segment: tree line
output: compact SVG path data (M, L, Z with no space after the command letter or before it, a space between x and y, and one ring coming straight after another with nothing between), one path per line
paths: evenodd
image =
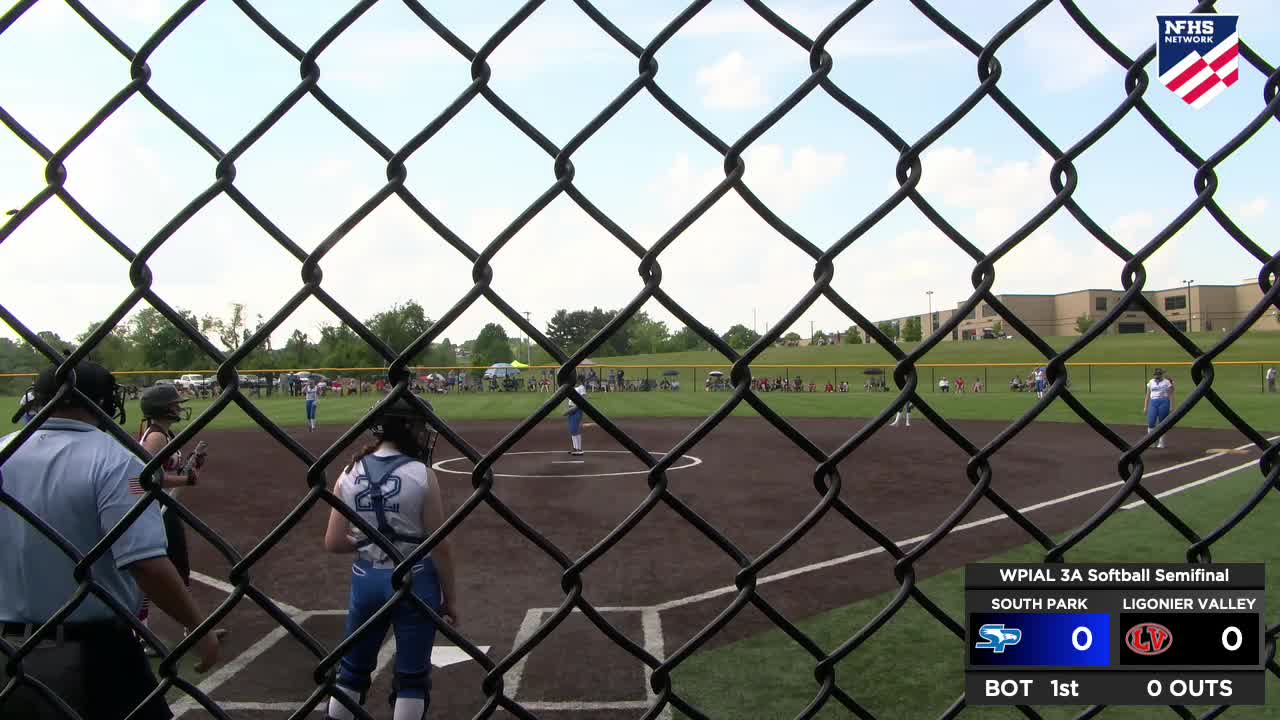
M89 358L113 370L178 372L210 367L212 362L199 347L155 309L145 306L116 327L92 350ZM279 348L267 337L238 366L249 370L278 370L311 368L384 367L386 362L363 339L343 324L321 325L313 334L297 328ZM492 364L517 360L531 364L555 364L549 353L520 336L512 337L498 323L488 323L476 337L457 345L446 337L418 352L411 365L445 367L460 365L486 367ZM602 343L595 356L606 357L708 350L711 346L688 326L673 327L640 310ZM420 304L410 301L399 303L364 320L367 327L394 351L402 350L434 324ZM242 304L234 303L225 317L177 310L183 319L224 349L235 349L250 340L266 323L261 314L251 319ZM543 332L551 340L567 350L580 347L606 327L621 310L589 309L558 309L547 322ZM48 363L35 348L24 342L0 338L0 373L36 373ZM719 337L734 349L745 350L762 336L744 324L734 324ZM57 350L70 350L83 342L100 327L95 322L69 340L50 332L39 333L41 338ZM902 326L884 322L880 328L895 339L919 340L919 319L911 319ZM862 343L862 337L855 325L843 333L814 332L813 343ZM781 345L800 345L801 335L791 332L777 342Z

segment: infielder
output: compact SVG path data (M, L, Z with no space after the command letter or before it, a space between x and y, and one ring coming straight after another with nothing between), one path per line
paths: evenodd
M583 412L571 399L565 412L567 417L571 444L570 456L583 456L581 429L583 418ZM586 388L580 376L575 391L585 398L587 394Z
M1155 426L1168 417L1173 402L1174 390L1174 383L1165 377L1162 368L1156 368L1153 373L1153 378L1147 382L1144 398L1144 413L1147 418L1148 434L1154 432ZM1165 448L1165 439L1167 433L1159 438L1155 448Z
M318 388L316 382L308 380L305 386L303 393L305 400L306 415L308 426L310 431L315 431L318 400Z
M400 397L377 415L373 431L376 441L359 452L336 481L332 492L406 555L445 522L440 486L429 468L433 432L411 402ZM340 691L363 706L389 623L394 631L396 645L392 699L395 720L423 720L430 701L430 660L436 628L432 621L409 602L402 602L364 633L341 660L337 681ZM346 628L347 637L367 622L393 595L391 576L396 562L335 510L331 510L324 539L324 550L334 553L355 553ZM453 626L457 624L457 597L450 540L444 539L412 569L413 593ZM329 720L351 720L355 715L334 697L328 704Z
M900 418L905 418L905 426L910 428L910 415L913 408L912 402L909 398L903 408L896 413L893 420L890 424L890 428L897 426Z

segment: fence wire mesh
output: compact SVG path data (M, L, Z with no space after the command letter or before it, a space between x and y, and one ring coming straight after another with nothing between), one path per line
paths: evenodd
M1242 41L1239 55L1267 79L1258 111L1228 142L1206 158L1194 151L1146 102L1154 45L1135 58L1123 53L1072 0L1058 1L1082 34L1125 71L1124 98L1098 125L1064 149L1047 136L1000 88L999 50L1054 0L1032 1L983 45L924 0L909 0L916 11L976 58L977 84L963 101L921 137L909 141L829 78L835 61L826 45L872 3L853 2L812 39L760 0L745 0L745 6L809 55L809 77L732 143L720 138L661 88L657 55L710 1L692 2L645 45L632 38L587 0L574 0L579 10L637 60L637 76L561 148L492 90L489 57L544 4L528 1L476 50L415 0L401 1L422 23L470 63L470 83L454 101L399 149L386 145L321 88L321 55L378 0L358 1L308 48L297 45L247 0L231 0L247 19L297 61L301 81L233 147L222 149L151 87L148 60L204 1L187 1L135 50L79 1L65 0L72 10L128 62L130 80L64 143L48 145L0 105L0 121L46 163L46 186L0 227L1 243L48 201L59 200L129 264L131 290L67 358L1 304L0 319L59 367L60 398L73 390L69 374L130 312L144 303L156 309L217 364L221 393L145 467L148 475L233 402L308 468L309 492L293 511L244 556L150 479L142 501L90 552L82 554L0 489L0 502L54 541L75 561L79 591L37 634L18 645L0 640L10 681L0 692L0 707L21 686L52 697L47 687L23 673L23 661L89 593L101 598L153 644L159 641L97 583L89 569L150 503L161 503L217 549L233 567L226 580L234 590L159 666L160 694L180 689L217 719L228 713L178 673L179 661L243 599L257 604L315 657L314 692L292 715L301 718L335 690L335 665L357 636L327 648L253 583L252 571L316 505L343 506L326 487L326 470L370 425L370 413L316 457L260 411L237 386L237 366L308 298L318 299L384 359L393 389L384 402L409 394L410 361L483 296L557 361L557 389L488 453L479 451L422 403L418 406L447 443L475 464L472 493L429 539L405 557L350 510L343 513L398 559L393 596L382 612L404 599L432 618L441 632L484 668L474 717L490 717L500 708L522 719L538 715L504 693L503 677L576 609L623 650L650 668L651 704L642 716L653 719L674 707L691 718L708 717L672 683L672 672L750 604L813 657L814 696L797 717L809 718L834 702L859 719L877 717L843 686L835 667L914 599L938 621L937 630L964 639L965 625L920 590L915 566L985 497L1044 548L1044 562L1058 563L1135 494L1185 539L1188 562L1210 562L1212 547L1240 523L1277 484L1279 448L1243 419L1214 389L1215 360L1270 308L1280 308L1280 254L1268 255L1213 199L1219 183L1215 170L1272 119L1280 121L1280 72ZM788 224L745 185L744 151L807 97L823 92L874 131L899 154L895 169L898 186L877 208L824 249ZM495 491L493 465L564 400L574 401L606 432L648 467L648 498L582 557L570 557L503 502ZM573 388L576 368L651 299L659 303L731 362L732 391L719 408L665 455L653 456ZM728 193L737 193L756 214L813 261L813 284L778 323L745 352L736 352L663 289L660 258L671 243ZM739 566L733 601L710 623L663 659L628 639L585 599L583 574L661 502L677 513ZM492 261L514 235L560 195L566 195L635 256L644 287L609 324L581 348L560 348L494 291ZM149 260L193 215L224 194L301 264L302 287L251 337L234 351L224 353L153 290ZM563 603L527 639L501 658L492 659L411 593L411 567L484 503L562 568ZM397 196L473 266L471 290L407 348L390 348L325 290L319 263L350 231L390 196ZM899 391L892 404L833 452L824 452L751 390L751 364L820 298L826 298L897 360L891 375ZM621 228L574 184L573 153L643 92L723 157L724 179L648 248ZM759 557L744 552L669 489L666 470L745 403L810 457L815 505L803 520ZM216 161L215 180L135 253L79 202L67 188L67 159L133 96L141 96ZM314 99L385 161L387 182L308 254L235 186L236 162L307 95ZM488 103L550 158L556 181L487 244L469 245L405 187L407 160L472 102ZM919 190L922 154L985 100L993 102L1051 157L1053 200L990 252L983 252L941 216ZM872 227L908 200L972 260L972 295L913 351L906 353L832 287L835 260ZM909 401L970 457L965 470L973 489L945 520L909 551L899 546L839 497L843 480L837 468ZM872 620L836 648L822 648L755 591L758 576L833 511L895 558L896 595ZM990 442L979 447L944 419L921 392L916 364L982 302L1043 355L1050 385L1043 398ZM992 294L996 263L1062 209L1123 264L1123 296L1090 330L1058 352ZM1065 540L1057 542L995 490L991 459L1051 404L1060 400L1116 450L1121 488ZM1195 387L1153 434L1132 445L1090 411L1068 387L1066 362L1131 311L1142 311L1178 344L1190 359ZM1194 201L1135 253L1108 234L1073 197L1080 178L1073 163L1126 117L1136 114L1195 170ZM1208 402L1259 450L1262 481L1249 501L1211 533L1201 536L1144 487L1144 452L1195 406ZM1262 301L1210 347L1201 347L1176 327L1143 295L1146 260L1203 211L1257 262ZM53 410L50 404L0 452L0 466L31 437ZM0 17L0 36L37 2L22 0ZM1278 625L1266 628L1267 669L1275 676ZM112 422L112 434L140 457L148 456L129 434ZM967 708L963 694L940 717L956 717ZM1214 1L1203 0L1191 12L1216 12ZM1185 706L1170 707L1179 718L1196 717ZM1078 717L1095 717L1106 710L1095 706ZM1019 707L1022 716L1040 717L1031 707Z

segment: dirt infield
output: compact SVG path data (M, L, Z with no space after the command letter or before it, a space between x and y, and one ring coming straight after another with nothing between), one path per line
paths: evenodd
M657 655L670 655L730 602L737 564L661 503L634 530L584 573L585 595L619 631ZM767 550L819 502L810 460L768 424L755 418L731 418L677 463L670 476L670 490L751 557ZM649 491L643 466L595 427L586 429L586 457L569 457L563 421L545 422L496 465L496 496L572 558L582 556L640 503ZM918 419L911 428L885 428L842 464L843 499L888 536L899 541L921 536L940 524L971 487L964 473L967 456L928 423ZM559 567L483 504L453 534L459 565L462 630L496 660L509 653L522 627L527 632L564 600ZM639 717L648 695L643 665L615 646L581 615L572 615L507 678L507 691L540 717L575 718ZM1084 425L1036 423L1017 437L993 459L994 488L1019 508L1057 500L1029 514L1049 533L1071 529L1102 505L1114 489L1066 497L1117 482L1116 451ZM204 482L182 499L242 554L246 554L305 496L305 466L259 430L207 433L212 458ZM831 512L804 539L767 569L762 594L793 621L896 587L890 557L841 517ZM312 692L314 661L298 642L273 630L274 622L249 601L242 601L228 619L227 664L202 684L237 717L282 717ZM350 558L324 554L320 546L328 508L316 508L250 571L254 584L297 611L305 629L330 648L342 638ZM1169 449L1148 454L1149 488L1162 491L1246 462L1250 456L1206 456L1205 449L1240 446L1245 440L1227 431L1176 430ZM1012 522L996 521L969 526L945 539L917 566L924 577L1026 542L1029 536ZM431 717L471 717L483 704L480 666L466 660L434 671ZM653 453L665 452L695 427L697 419L622 419L621 426ZM193 567L204 576L197 588L205 608L223 600L229 568L208 543L192 538ZM470 493L469 466L453 448L440 447L434 459L450 510ZM858 430L862 421L800 420L794 424L821 448L832 450ZM474 447L490 448L510 430L511 422L470 422L456 428ZM748 609L711 642L712 647L768 629L767 619ZM295 437L317 456L339 435L339 427L310 433L295 428ZM961 431L979 446L1005 427L997 422L957 422ZM385 716L389 673L379 673L370 707ZM970 523L1001 513L984 499L964 520ZM439 638L436 663L448 655ZM1135 441L1145 429L1124 428Z

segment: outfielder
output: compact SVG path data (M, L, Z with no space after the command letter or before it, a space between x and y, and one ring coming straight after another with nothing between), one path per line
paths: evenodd
M1174 390L1174 383L1165 377L1162 368L1156 368L1153 373L1153 378L1147 382L1144 398L1144 413L1147 418L1148 434L1154 432L1155 426L1168 417L1173 402ZM1155 448L1165 448L1165 439L1167 433L1159 438Z
M581 431L583 418L583 412L571 399L565 412L567 417L571 442L571 449L568 453L573 456L583 456ZM587 394L586 388L580 376L575 391L585 398Z
M39 408L35 401L35 393L33 384L25 393L21 398L19 402L19 408L12 418L10 423L25 425L31 421L35 416Z
M305 400L306 415L308 426L310 431L315 431L318 400L318 389L317 385L314 381L308 380L305 386L303 393Z
M376 441L360 451L334 484L333 493L406 555L444 523L443 502L438 482L428 468L434 433L410 401L400 397L378 414L373 430ZM362 706L366 700L372 673L389 624L393 627L396 645L393 691L394 720L423 720L430 701L430 660L436 627L416 606L405 600L365 632L341 660L337 681L340 691ZM325 550L334 553L355 553L346 628L347 637L367 622L394 594L390 577L397 562L359 531L338 510L331 510L324 539ZM412 569L413 593L452 625L457 624L457 600L450 540L444 539ZM336 698L329 699L329 720L351 720L355 715Z

